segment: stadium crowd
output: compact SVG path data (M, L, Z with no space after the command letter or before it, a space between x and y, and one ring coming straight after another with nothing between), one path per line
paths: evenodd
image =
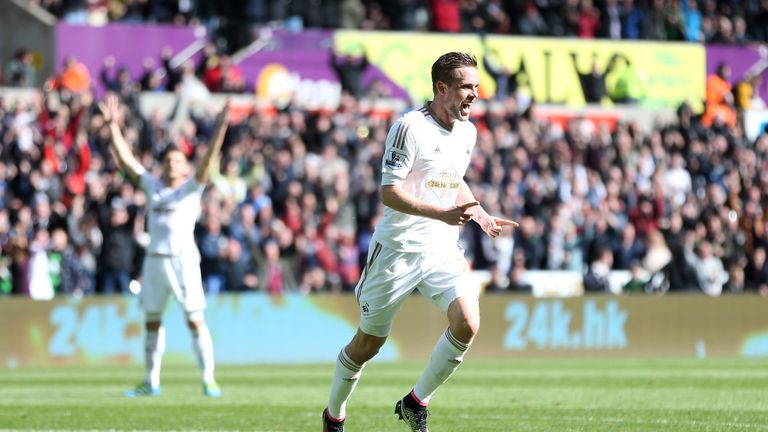
M740 44L750 41L768 41L768 2L760 0L532 0L511 2L498 0L292 0L268 1L264 0L188 1L142 0L30 0L31 4L42 6L68 23L102 25L111 21L176 23L180 25L199 24L234 32L256 25L271 23L282 23L290 27L350 28L357 29L488 33L563 37L689 41Z
M516 233L491 240L472 223L463 230L461 240L474 269L491 271L489 290L530 291L525 272L545 268L583 272L586 291L606 291L610 269L631 270L633 277L626 291L664 292L678 290L710 293L756 291L768 295L768 235L763 203L768 199L768 134L748 142L741 124L720 112L696 116L687 104L679 108L677 121L644 134L635 123L618 123L614 129L575 119L564 130L535 116L536 105L521 106L513 95L489 102L473 118L480 132L467 180L488 211L520 221ZM229 129L221 159L212 173L196 235L207 292L261 290L269 293L347 291L353 289L364 263L369 238L381 210L378 188L385 134L399 112L371 116L358 99L344 92L337 110L311 111L290 105L272 114L257 113L241 119ZM50 299L53 295L127 292L139 269L147 239L143 229L145 196L122 175L107 147L108 132L92 96L90 77L74 62L30 102L0 100L0 292ZM123 132L148 167L171 141L180 145L192 160L201 156L213 126L213 116L199 110L178 126L157 114L142 118L136 98L143 87L126 76L101 74L100 80L123 100ZM182 86L204 81L191 70L167 76L162 85ZM733 99L723 96L707 103L733 107ZM708 86L723 88L712 78Z

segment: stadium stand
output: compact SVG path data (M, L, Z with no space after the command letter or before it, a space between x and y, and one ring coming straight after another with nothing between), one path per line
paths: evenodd
M504 214L522 223L513 236L489 240L471 223L460 237L474 269L491 273L488 291L531 290L524 276L530 270L572 270L587 275L591 285L602 291L609 270L641 270L643 282L626 288L650 292L684 291L710 293L756 291L768 295L768 234L764 204L768 198L768 135L762 132L749 139L740 118L745 108L727 97L713 101L733 115L701 117L691 105L679 105L673 120L642 128L636 121L619 119L609 127L575 117L556 122L536 115L536 100L523 104L514 93L480 106L473 118L480 133L467 180L476 195L492 213ZM207 48L197 64L170 65L170 53L163 53L157 64L147 63L144 76L132 76L113 58L89 76L73 57L65 70L21 98L8 91L0 99L0 292L42 299L53 295L107 293L124 290L106 283L105 275L117 271L136 277L145 240L143 236L142 193L125 180L107 149L107 130L95 104L91 81L121 95L125 135L148 165L171 141L180 144L191 158L200 157L214 121L206 110L189 110L189 116L178 121L176 104L169 114L140 108L146 93L180 90L241 92L247 90L221 44ZM378 189L383 141L389 126L406 102L394 101L384 109L372 106L369 99L382 96L375 92L355 98L345 91L333 109L310 108L293 103L240 111L227 138L219 167L214 171L196 236L203 256L202 269L210 291L343 292L354 288L367 253L368 240L381 210ZM180 10L175 2L66 2L42 0L30 3L45 7L64 22L102 24L112 21L215 25L215 16L246 12L248 24L279 21L289 25L295 15L305 27L478 32L588 38L592 37L736 43L766 40L767 2L638 2L629 10L612 1L527 2L519 11L496 1L190 2L196 9ZM4 85L26 85L23 48L5 67ZM242 30L218 29L230 41ZM747 101L764 104L754 86Z
M584 38L635 39L740 44L750 41L768 41L768 4L759 1L675 0L629 1L607 0L570 0L503 2L499 0L401 0L395 1L373 0L290 0L271 1L259 0L208 2L204 1L172 2L158 0L140 1L136 0L96 1L30 0L30 4L41 6L65 22L75 24L103 25L109 22L151 22L181 25L203 25L224 28L224 32L242 32L248 25L280 22L299 28L348 28L370 30L388 30L462 32Z

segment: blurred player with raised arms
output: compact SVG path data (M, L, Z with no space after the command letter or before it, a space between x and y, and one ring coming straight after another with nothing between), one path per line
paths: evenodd
M476 142L476 128L469 120L471 107L477 96L479 77L476 58L471 54L452 52L438 57L431 70L434 100L420 109L405 114L394 123L386 139L381 188L384 213L371 240L367 262L355 291L361 315L358 331L349 344L341 350L336 364L327 407L323 412L323 431L334 432L343 431L347 402L359 379L366 362L375 356L389 335L394 317L414 288L447 314L448 327L438 340L427 366L412 390L396 403L395 412L413 431L427 432L427 406L438 387L448 379L461 363L479 327L478 289L470 282L467 263L458 245L459 227L473 219L490 237L497 237L504 227L516 227L516 222L491 216L479 205L463 178Z
M187 157L179 147L170 144L162 153L162 178L157 177L146 170L133 154L121 131L118 122L121 114L117 96L109 95L99 107L111 131L111 146L121 166L131 180L141 186L147 195L149 244L142 268L142 288L139 301L145 314L145 335L146 379L135 388L124 393L129 397L159 395L161 362L165 347L165 332L162 323L162 315L169 295L173 295L185 312L199 364L202 370L203 392L206 396L221 397L221 390L214 377L214 359L212 339L204 318L206 304L200 272L200 255L194 240L194 226L201 212L201 200L208 174L211 161L216 159L223 142L229 119L229 105L225 105L217 121L217 126L202 160L192 176Z

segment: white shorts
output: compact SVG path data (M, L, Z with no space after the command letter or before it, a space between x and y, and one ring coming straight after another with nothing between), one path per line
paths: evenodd
M140 294L140 303L145 313L150 314L160 314L164 310L169 294L173 294L176 299L185 312L192 312L201 311L207 307L201 277L200 264L196 254L188 256L161 256L148 254L144 260L142 270L142 288Z
M384 338L389 335L394 317L400 309L405 299L416 289L433 304L445 312L450 304L457 298L465 296L479 296L479 288L470 282L469 265L458 246L454 249L437 253L407 252L395 251L371 239L367 263L355 290L361 315L359 327L364 333Z

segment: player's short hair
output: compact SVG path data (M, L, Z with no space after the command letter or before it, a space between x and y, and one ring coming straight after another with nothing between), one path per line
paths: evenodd
M437 82L441 81L450 85L455 81L458 77L455 71L460 68L465 67L477 67L477 59L473 54L458 52L448 52L437 59L432 66L431 73L433 92L437 94Z
M164 148L160 154L160 162L164 162L168 154L172 152L179 152L183 154L185 158L185 159L189 160L186 154L180 146L176 144L169 144Z

